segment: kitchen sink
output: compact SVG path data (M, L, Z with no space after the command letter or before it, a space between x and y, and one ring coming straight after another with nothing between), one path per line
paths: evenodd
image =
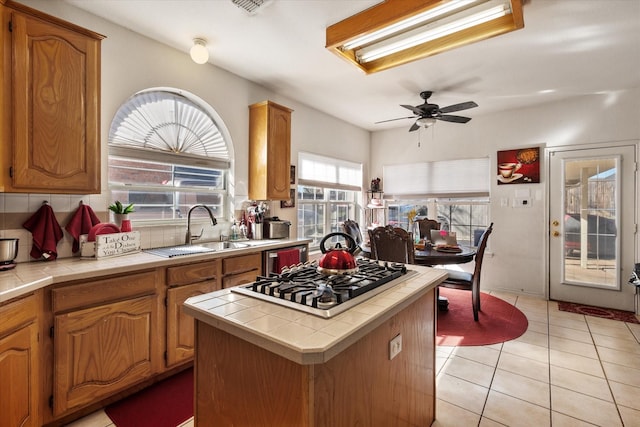
M191 246L197 246L209 249L213 249L215 251L223 250L228 249L237 249L246 248L250 246L249 244L237 242L225 241L220 241L216 242L210 242L202 243L195 245Z
M214 252L219 251L246 248L250 246L248 244L236 242L223 241L221 242L210 242L198 244L186 245L188 244L168 247L145 249L144 252L163 257L168 258Z

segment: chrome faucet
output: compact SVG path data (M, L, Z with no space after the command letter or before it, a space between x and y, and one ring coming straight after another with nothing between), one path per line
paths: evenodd
M198 204L191 207L188 212L188 219L187 230L185 240L185 244L191 244L192 240L200 238L203 233L203 229L199 235L195 236L194 235L192 239L191 228L191 214L194 209L199 208L204 208L208 213L211 219L211 222L214 227L218 223L211 209L203 204Z

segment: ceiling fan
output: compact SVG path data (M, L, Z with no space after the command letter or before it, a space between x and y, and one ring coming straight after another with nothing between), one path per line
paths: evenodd
M439 120L457 123L467 123L472 118L455 115L445 114L472 108L479 106L472 101L456 104L441 108L436 104L430 104L427 100L432 96L432 91L424 91L419 94L425 103L416 106L402 105L401 106L410 110L415 114L413 116L403 117L387 120L375 122L377 124L391 121L416 118L417 119L410 128L409 132L417 130L423 126L428 127L435 123L435 120Z

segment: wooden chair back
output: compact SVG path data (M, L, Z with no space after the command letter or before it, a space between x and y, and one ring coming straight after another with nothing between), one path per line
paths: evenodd
M357 222L349 219L348 219L342 223L342 228L344 233L350 235L355 241L357 245L361 245L363 240L362 236L361 231Z
M420 234L420 239L430 240L430 230L440 230L441 225L438 221L426 218L424 219L420 219L415 221L418 225L419 230Z
M414 263L415 252L414 254L413 234L401 228L388 225L386 226L378 227L372 230L368 230L370 241L372 259L379 260L410 264Z
M472 304L474 317L474 321L478 321L478 313L481 309L480 298L480 284L482 264L488 238L492 231L493 227L493 223L482 233L479 245L476 252L474 271L472 274L453 270L447 270L449 273L449 278L444 281L440 286L457 289L470 290L472 294Z

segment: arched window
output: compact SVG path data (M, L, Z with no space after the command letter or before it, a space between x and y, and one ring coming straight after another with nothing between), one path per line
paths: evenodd
M216 216L224 217L228 200L229 176L232 160L232 147L228 133L221 119L209 105L194 95L176 89L156 88L136 93L119 108L111 124L109 135L109 184L112 200L135 204L135 220L173 220L184 218L190 207L196 204L204 204L210 207ZM196 210L193 215L207 215L203 210Z

